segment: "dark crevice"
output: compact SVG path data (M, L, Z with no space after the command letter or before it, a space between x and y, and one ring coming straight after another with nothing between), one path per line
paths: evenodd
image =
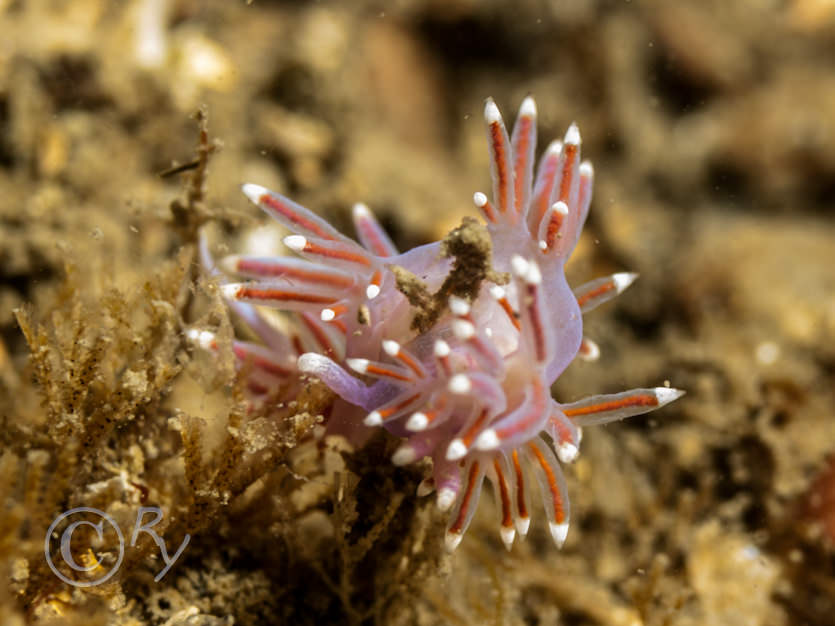
M41 73L41 80L44 88L52 100L56 111L61 111L70 109L85 110L97 110L112 105L112 100L108 94L104 92L97 79L97 69L95 60L84 56L76 56L63 54L56 57Z
M717 501L728 501L744 493L750 500L743 514L743 520L748 530L752 531L767 527L768 515L764 503L772 488L775 465L774 459L768 447L758 437L748 436L743 438L730 449L724 448L714 450L712 457L714 469L717 479L714 489L714 494Z
M454 21L436 19L434 16L428 16L416 26L418 34L435 53L452 67L464 74L480 67L505 68L517 68L530 62L521 52L530 48L518 46L514 41L512 31L508 30L506 23L498 19L479 19L468 17Z
M727 161L712 161L708 166L705 187L713 197L719 200L737 203L750 196L751 186L746 173Z
M616 321L621 325L630 329L635 338L642 340L657 340L660 336L662 330L669 322L664 319L664 312L654 312L650 315L645 316L630 312L621 307L615 314Z
M289 63L280 69L274 77L267 84L264 94L268 99L277 103L288 110L307 113L316 108L318 91L315 78L307 66L297 63Z
M658 96L665 110L674 115L678 116L697 111L703 108L715 97L717 90L713 87L699 81L682 70L674 56L658 53L649 64L649 81L653 90Z
M8 99L5 94L0 94L0 168L11 168L14 164L14 158L11 143L11 126Z

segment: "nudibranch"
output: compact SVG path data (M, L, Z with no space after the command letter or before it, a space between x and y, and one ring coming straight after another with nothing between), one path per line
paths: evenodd
M495 103L488 98L484 110L493 187L492 200L479 191L473 198L486 223L464 222L487 240L488 268L470 280L450 286L450 277L464 265L447 239L400 253L365 205L353 206L353 220L359 244L307 209L254 183L242 186L250 200L294 233L283 241L297 256L229 256L218 262L225 275L236 275L238 283L222 278L221 292L233 311L261 338L261 343L234 341L233 350L246 369L253 402L263 401L273 389L302 374L318 378L338 396L325 427L331 432L354 433L380 426L403 440L391 459L396 466L431 458L431 475L418 487L418 496L437 491L437 507L450 513L445 544L451 551L458 545L474 514L485 477L492 484L500 516L500 538L509 549L516 535L525 536L530 525L532 478L538 483L551 534L558 547L567 539L570 507L561 465L577 458L583 426L606 423L654 410L678 398L684 392L668 387L642 388L563 404L551 397L550 386L575 358L595 359L600 351L583 333L583 315L626 289L637 275L622 272L570 289L563 268L577 242L591 203L593 168L580 157L581 136L575 124L545 149L535 169L536 105L529 96L522 103L510 136ZM285 311L287 323L282 331L264 314L263 306ZM215 345L210 332L193 329L190 335L205 347Z

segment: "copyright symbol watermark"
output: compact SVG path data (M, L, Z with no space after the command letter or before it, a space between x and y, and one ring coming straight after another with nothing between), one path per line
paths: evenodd
M120 529L111 516L100 510L90 507L77 507L60 514L52 523L46 533L44 548L47 563L55 575L68 584L79 587L92 587L103 583L116 574L122 562L124 555L124 538ZM103 544L105 540L105 523L109 532L114 532L118 538L118 556L114 565L107 571L92 580L76 580L68 577L56 567L51 554L50 545L53 534L61 522L75 516L76 520L69 523L60 535L60 554L64 563L77 572L84 574L91 572L100 568L105 569L98 559L93 558L92 563L85 565L79 564L74 557L72 549L72 540L74 532L81 527L88 527L93 529L97 538L97 543ZM98 519L98 523L91 521L90 517Z
M125 540L121 530L115 520L105 512L91 507L76 507L59 515L48 528L44 542L44 552L47 564L56 576L64 582L76 587L92 587L104 583L117 573L123 561L125 549ZM151 536L160 551L165 567L155 577L155 582L159 581L175 563L189 542L191 536L187 534L175 553L169 558L164 539L152 528L163 519L163 511L158 507L139 507L129 546L135 546L140 533L144 532ZM59 553L62 562L81 576L90 575L96 576L87 580L71 578L55 564ZM54 557L52 545L57 539L59 549ZM149 522L145 522L144 518L150 512L156 516ZM98 555L94 547L101 551L105 556ZM119 546L114 560L112 552Z

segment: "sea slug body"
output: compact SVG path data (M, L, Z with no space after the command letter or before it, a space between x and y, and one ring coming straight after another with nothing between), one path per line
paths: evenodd
M458 546L475 510L485 477L492 484L500 512L500 538L509 549L517 533L524 537L530 525L532 478L536 478L554 542L561 547L569 529L569 504L561 465L577 458L583 426L610 422L654 410L678 398L684 392L666 387L639 389L564 404L552 399L549 388L574 358L596 359L598 347L583 335L582 315L627 289L636 275L619 273L570 289L562 269L577 242L591 202L593 168L580 157L581 135L573 123L561 141L551 142L534 168L536 144L536 105L530 96L523 100L513 131L509 136L496 104L488 99L484 111L493 185L492 200L479 191L473 199L485 220L492 263L466 291L449 280L458 269L455 248L438 241L400 254L366 206L357 204L352 214L360 245L305 208L256 184L242 186L249 199L295 233L283 241L298 257L229 256L218 263L224 273L244 278L246 282L222 282L221 290L233 311L262 339L262 345L235 340L233 348L241 362L248 362L249 387L254 403L300 372L318 378L338 396L327 429L342 432L380 426L404 440L391 459L398 466L431 457L433 474L420 485L419 496L436 491L438 508L451 511L446 538L448 549ZM293 330L282 333L263 315L262 306L288 311ZM209 332L193 328L190 336L205 349L215 345ZM442 296L442 307L431 307Z

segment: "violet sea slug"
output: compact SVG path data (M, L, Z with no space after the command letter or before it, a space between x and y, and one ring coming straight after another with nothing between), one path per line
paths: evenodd
M450 284L458 259L447 239L400 253L364 204L353 207L353 220L361 246L303 207L258 185L245 184L242 191L257 205L295 233L283 241L298 257L229 256L219 263L225 273L244 278L246 282L224 282L220 289L232 308L262 339L262 344L234 341L234 352L242 362L249 361L249 386L255 402L299 372L318 378L339 397L326 424L329 431L351 435L378 426L403 439L391 462L400 465L431 457L433 474L420 485L419 496L437 491L437 506L450 513L446 539L449 550L457 547L473 516L485 477L491 482L501 514L500 535L506 546L529 531L533 479L537 482L553 540L561 547L569 529L569 503L561 465L577 458L583 426L610 422L656 409L678 398L684 392L666 387L639 389L564 404L552 398L549 388L574 358L595 358L596 344L583 337L583 315L624 290L636 275L619 273L570 289L563 267L576 244L591 202L593 169L580 158L580 133L572 123L563 140L550 143L535 170L536 108L532 97L523 101L510 137L495 102L488 100L484 109L494 197L477 192L473 198L487 225L466 222L487 241L487 269L467 283L468 291ZM260 306L286 311L291 331L280 331L268 321ZM191 331L203 345L213 342L205 331Z

